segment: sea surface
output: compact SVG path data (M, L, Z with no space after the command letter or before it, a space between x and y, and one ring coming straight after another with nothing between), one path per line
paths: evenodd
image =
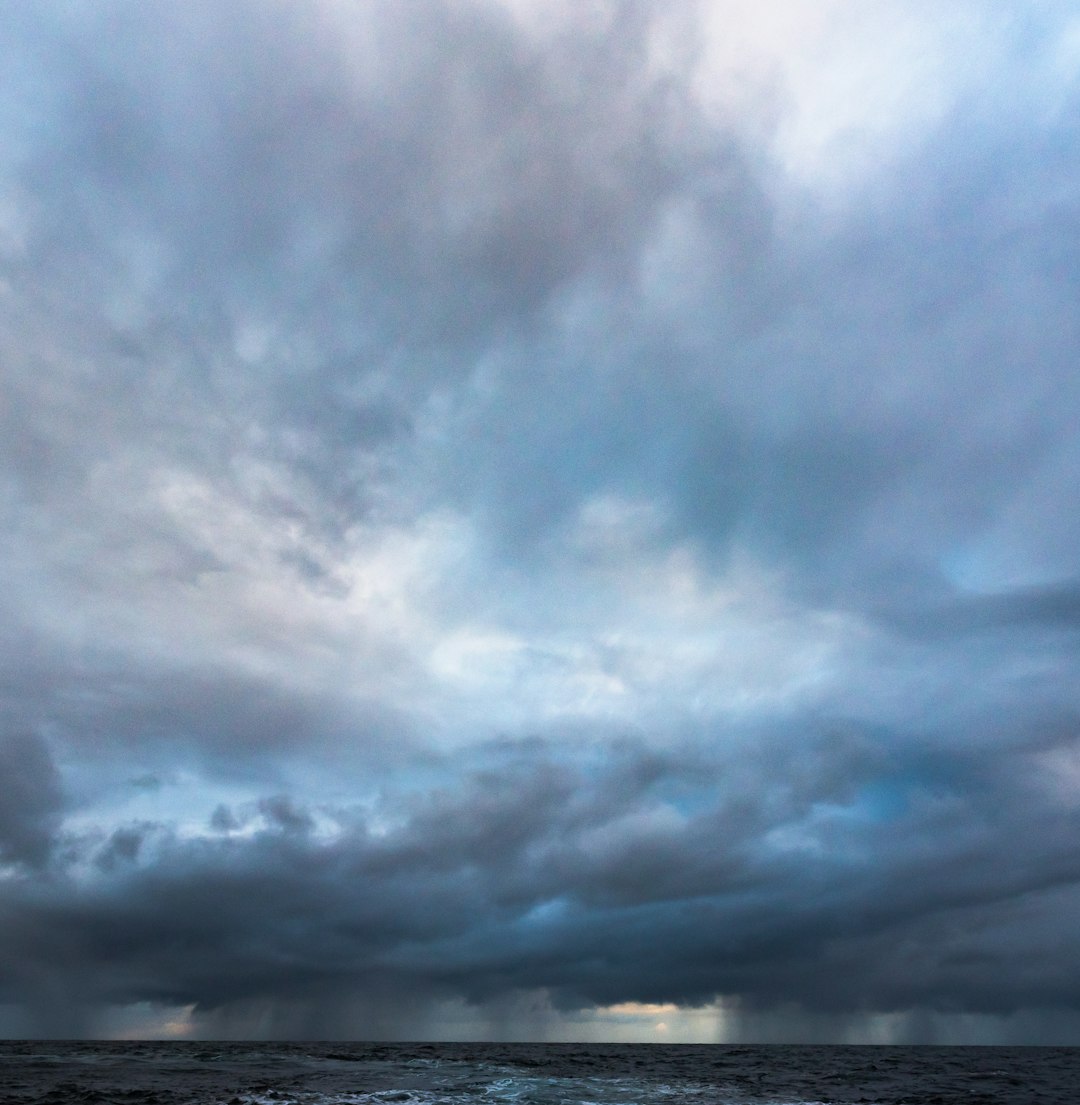
M804 1105L808 1103L874 1103L878 1105L1066 1105L1080 1101L1080 1048L977 1047L492 1044L391 1044L0 1041L0 1101L5 1105L387 1105Z

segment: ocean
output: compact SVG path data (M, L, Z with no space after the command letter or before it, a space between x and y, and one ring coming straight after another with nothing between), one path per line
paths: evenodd
M809 1103L859 1103L863 1105L1063 1105L1080 1101L1080 1048L982 1047L494 1044L427 1044L0 1041L0 1101L5 1105L583 1105L805 1105Z

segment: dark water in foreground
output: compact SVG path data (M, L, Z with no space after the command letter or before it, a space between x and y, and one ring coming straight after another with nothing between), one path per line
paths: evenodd
M441 1105L802 1105L806 1103L874 1103L878 1105L1063 1105L1080 1101L1080 1048L981 1048L676 1045L333 1044L0 1042L0 1101L5 1105Z

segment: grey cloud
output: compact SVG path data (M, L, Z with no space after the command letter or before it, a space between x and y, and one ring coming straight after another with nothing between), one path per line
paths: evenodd
M267 307L283 300L317 324L331 322L330 340L356 325L340 310L399 310L396 295L384 298L378 285L408 286L428 297L396 321L417 333L450 326L452 339L499 314L537 306L560 283L591 263L629 248L645 230L675 171L679 126L690 109L676 87L653 88L643 74L646 22L625 17L608 39L571 36L546 51L530 44L495 9L371 4L339 39L314 8L296 8L286 17L253 3L223 13L197 4L152 17L123 5L105 5L86 20L56 20L48 33L27 34L29 53L44 67L54 51L67 63L51 104L56 116L42 152L26 161L51 200L69 199L85 245L122 240L126 224L161 241L186 281L185 305L201 280L205 291L248 293ZM335 301L336 280L342 280L350 298ZM58 217L59 202L42 209Z
M223 804L218 804L212 813L210 821L211 828L216 832L227 832L232 831L240 827L240 822L229 808Z
M286 795L274 795L259 802L260 812L275 826L285 833L302 834L310 832L314 826L314 821L306 811L296 806Z
M963 1008L1001 1015L1022 1007L1077 1006L1074 982L1050 965L1076 943L1054 921L1080 879L1072 843L1077 817L1025 788L1015 769L974 773L964 758L935 753L941 763L915 776L918 747L901 752L893 735L886 741L810 739L779 778L791 783L788 799L778 798L776 774L750 785L740 772L759 770L751 753L729 765L690 754L683 774L656 773L652 754L628 744L607 763L541 744L489 748L470 776L452 772L440 788L389 800L389 829L373 832L362 817L341 813L342 834L321 842L307 834L308 816L283 795L261 803L269 825L249 837L185 843L159 838L153 863L129 846L89 896L60 882L29 898L20 890L4 907L6 998L26 998L25 981L63 971L83 1008L110 1002L157 1001L241 1014L247 1003L330 1003L343 1011L339 1031L356 1031L350 995L405 993L486 1001L508 991L546 988L565 1007L630 1000L706 1002L719 993L738 994L746 1010L796 1003L819 1012ZM657 818L659 789L708 796L711 804L681 820ZM905 804L875 807L872 786L905 789ZM1049 945L1037 952L1029 926L1046 926ZM984 978L987 957L997 964L993 987Z
M107 777L112 788L122 776L130 788L156 794L176 782L177 771L196 770L238 779L253 775L273 779L285 760L314 756L324 763L352 764L361 753L372 769L399 761L415 750L418 739L414 721L398 705L359 694L350 686L306 688L286 685L269 674L254 673L239 666L195 657L190 662L174 657L163 662L150 655L127 656L111 642L49 640L41 630L14 623L0 633L2 716L9 727L42 726L71 766ZM40 746L30 739L30 753Z
M5 734L0 741L0 861L40 868L48 861L64 807L59 776L47 746L41 738L33 734Z
M217 551L195 548L164 519L137 507L146 473L163 468L191 472L273 516L287 510L317 538L339 535L358 520L394 512L418 496L400 450L433 388L466 380L476 358L511 333L535 328L547 303L591 272L613 282L631 275L641 245L685 177L705 132L681 89L645 77L647 22L630 5L608 38L573 35L546 49L531 43L492 9L371 4L358 22L354 47L335 38L312 9L296 8L286 17L253 3L222 13L194 4L152 16L123 4L22 17L7 30L8 47L26 75L10 92L41 105L49 123L27 137L8 170L26 227L7 258L11 403L3 425L16 447L8 475L32 502L84 518L83 560L154 562L165 577L214 569ZM237 460L250 458L272 465L278 488L262 500L239 478Z
M1027 103L993 112L974 94L876 176L844 183L830 209L784 175L755 127L707 117L678 73L657 74L648 48L658 6L612 3L608 29L531 37L495 6L371 2L346 27L317 6L244 3L233 4L5 6L0 227L0 553L11 600L0 626L0 718L8 735L0 743L0 859L14 869L0 897L0 1001L24 1002L50 1031L87 1032L103 1002L195 1003L205 1026L347 1032L352 1016L406 1035L434 997L512 1004L514 992L549 990L555 1003L733 999L746 1020L796 1006L811 1020L914 1008L1022 1017L1038 1007L1077 1009L1074 938L1076 797L1077 455L1075 89L1036 124ZM556 740L548 714L511 723L466 654L461 685L447 692L433 675L442 634L506 631L522 665L564 667L579 643L617 686L624 639L648 631L635 567L683 556L717 589L741 556L837 645L790 698L727 711L650 675L648 720L570 718ZM450 515L468 540L402 584L402 630L377 635L382 564L358 585L341 569L359 529L375 537ZM642 508L649 521L613 535L612 557L577 544L583 509L604 496ZM583 597L606 567L611 624L594 624ZM257 563L281 590L229 606ZM167 809L184 787L201 793L182 820ZM64 830L68 808L98 827ZM612 736L635 725L655 746ZM188 840L174 820L211 828ZM1061 13L1032 16L1049 35ZM784 626L761 629L784 652ZM417 597L440 569L442 592ZM463 749L437 751L445 729Z
M526 371L507 358L495 397L468 428L484 442L462 467L477 474L496 534L529 551L551 531L555 541L581 501L599 491L645 495L670 504L679 531L722 558L733 547L746 547L794 571L811 596L859 608L891 581L931 576L960 551L997 538L1060 577L1075 573L1075 528L1061 471L1075 469L1072 423L1076 405L1073 298L1064 292L1079 270L1068 250L1076 203L1043 148L1016 147L1016 119L983 119L976 104L967 104L897 168L913 186L881 196L820 228L809 205L780 233L771 220L771 198L747 172L742 187L691 210L689 235L716 246L715 261L702 248L683 265L708 266L701 300L680 298L664 287L660 303L625 287L618 299L583 300L591 329L520 353ZM739 214L735 225L760 271L734 290L756 303L753 321L732 319L724 277L730 243L739 241L709 220L731 197ZM748 234L746 210L756 211L766 231ZM1064 114L1053 131L1067 145L1071 132ZM682 188L691 195L697 181L689 167Z
M155 828L152 826L128 826L114 831L105 845L95 857L94 863L104 871L111 871L119 864L135 862L139 855L147 830Z
M1075 632L1080 618L1080 591L1073 580L1067 579L1053 584L1024 586L980 594L966 593L939 583L940 595L937 602L928 602L925 594L921 603L882 611L882 616L892 621L897 628L921 637L931 638L967 634L993 634L1007 631L1051 634Z

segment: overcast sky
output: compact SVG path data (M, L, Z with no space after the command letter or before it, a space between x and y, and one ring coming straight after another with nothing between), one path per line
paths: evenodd
M1080 1042L1080 16L1066 0L159 0L0 1L0 1035Z

